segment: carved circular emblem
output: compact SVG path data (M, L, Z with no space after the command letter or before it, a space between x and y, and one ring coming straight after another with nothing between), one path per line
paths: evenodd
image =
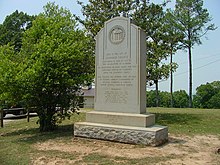
M123 42L123 41L125 37L125 31L123 27L118 25L115 26L110 30L109 35L109 40L112 41L110 42L114 44L118 44L122 42Z

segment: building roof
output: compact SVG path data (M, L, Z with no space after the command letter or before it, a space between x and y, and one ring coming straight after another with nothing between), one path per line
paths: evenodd
M95 89L93 88L89 89L82 89L82 90L84 94L83 96L87 96L94 97L95 95Z

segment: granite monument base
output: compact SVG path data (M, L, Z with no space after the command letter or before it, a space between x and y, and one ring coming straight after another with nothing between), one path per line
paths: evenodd
M168 140L168 127L164 126L154 125L155 120L155 116L152 114L137 114L121 113L103 112L93 111L86 114L86 122L79 122L74 124L74 136L104 140L126 143L147 145L156 146L160 145L164 143Z
M155 115L153 114L142 114L126 113L110 112L96 111L86 112L86 122L97 123L105 124L120 125L129 126L142 127L146 127L151 126L155 124Z

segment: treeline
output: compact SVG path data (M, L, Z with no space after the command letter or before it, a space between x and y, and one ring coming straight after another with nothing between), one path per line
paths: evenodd
M184 90L178 90L180 91L175 91L173 94L173 107L178 108L184 108L188 107L188 103L189 97L186 91ZM159 91L159 106L162 107L171 107L171 96L170 92L164 91ZM157 107L157 101L156 90L146 91L147 99L147 104L146 102L147 107Z
M220 108L220 81L214 81L214 82L203 84L196 88L196 93L193 97L193 107L196 108L201 108L216 109ZM165 107L184 108L188 108L188 106L189 96L185 90L181 90L173 92L173 106L171 106L171 93L169 92L163 91L159 91L159 106L161 107ZM155 90L151 90L146 92L147 98L147 107L157 107L157 99L156 92Z

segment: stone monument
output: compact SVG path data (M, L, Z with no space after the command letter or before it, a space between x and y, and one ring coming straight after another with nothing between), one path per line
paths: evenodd
M96 36L96 66L95 70L96 72L95 81L96 85L95 90L95 110L90 112L86 113L86 122L79 122L74 124L74 136L115 141L127 143L151 145L159 145L168 140L168 127L155 125L155 116L146 112L146 36L143 30L142 30L137 26L131 23L130 19L122 17L116 17L104 23L104 27Z

